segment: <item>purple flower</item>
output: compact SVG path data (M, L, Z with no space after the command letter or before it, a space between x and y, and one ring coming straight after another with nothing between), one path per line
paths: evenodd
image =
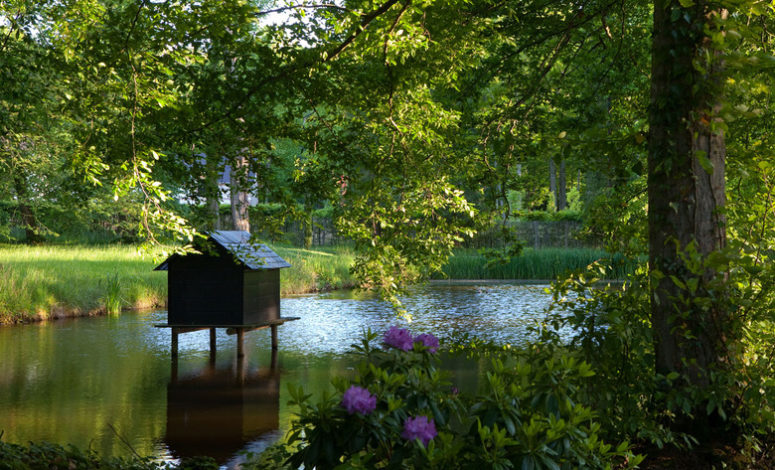
M384 334L383 341L386 345L405 351L411 350L413 342L411 334L408 330L394 326L393 326Z
M413 441L418 438L422 441L423 445L427 447L429 441L435 437L437 433L433 419L429 419L425 416L419 416L415 418L410 417L406 419L401 437L408 440Z
M428 349L430 353L435 353L439 346L439 341L434 335L425 333L419 335L414 338L414 343L420 343Z
M357 412L366 415L372 412L376 407L376 396L370 394L368 390L360 386L352 385L343 395L341 404L347 411L351 415Z

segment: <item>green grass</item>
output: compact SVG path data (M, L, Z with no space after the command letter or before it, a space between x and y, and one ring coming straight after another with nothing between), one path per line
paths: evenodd
M475 250L458 250L443 268L444 275L439 274L434 278L456 280L471 279L552 280L567 272L583 268L595 260L609 256L605 251L594 249L578 248L574 249L558 248L547 248L536 250L526 248L520 256L512 258L509 263L486 268L487 259ZM633 266L620 265L606 277L613 279L623 278L631 270Z
M117 311L123 308L144 308L164 304L166 297L166 274L152 271L155 264L151 255L139 256L136 247L124 245L67 246L61 245L26 246L22 245L0 245L0 322L14 322L36 317L40 318L77 313L99 312L105 309Z
M94 313L116 313L125 308L148 308L165 304L167 293L167 273L151 271L160 259L154 260L152 254L139 254L136 247L129 245L49 245L33 246L0 244L0 323L9 323L60 316ZM281 294L286 295L349 287L354 283L348 271L354 257L350 249L342 247L329 247L311 250L278 246L273 248L293 266L281 271Z
M355 282L349 271L355 256L351 248L345 246L317 247L311 249L297 248L282 246L273 246L272 249L293 266L290 268L281 270L281 295L299 294L320 291L353 287Z

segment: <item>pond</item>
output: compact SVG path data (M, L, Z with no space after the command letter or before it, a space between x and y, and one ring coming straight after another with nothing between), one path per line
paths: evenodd
M5 442L46 441L92 449L105 456L154 455L167 461L198 454L211 455L227 468L238 467L243 450L258 452L279 438L288 429L293 410L288 407L287 385L300 384L313 395L328 389L331 377L349 374L354 362L347 354L351 344L359 341L366 328L381 333L390 326L401 323L385 302L349 291L284 298L281 304L283 316L298 316L302 319L279 327L279 351L272 354L268 329L246 333L247 359L237 362L235 338L218 329L216 358L210 360L208 331L180 334L179 357L173 374L169 330L152 327L166 320L166 311L127 313L119 316L67 320L0 329L0 431ZM442 338L467 334L504 343L520 343L526 340L527 327L541 318L550 298L543 285L489 284L439 284L416 287L403 301L414 319L408 326L414 333L431 332ZM449 356L443 364L454 373L456 386L463 390L475 388L479 372L477 364Z

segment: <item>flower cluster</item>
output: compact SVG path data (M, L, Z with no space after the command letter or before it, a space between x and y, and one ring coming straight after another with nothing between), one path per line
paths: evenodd
M439 341L434 335L427 333L420 334L413 338L410 332L406 329L393 326L384 334L383 341L386 345L405 351L412 349L413 345L418 343L427 348L430 353L435 353L439 346Z
M368 390L360 386L352 385L343 395L341 404L347 411L351 415L357 412L361 414L366 415L375 410L377 401L376 396L372 395Z
M393 326L384 334L383 341L386 345L405 351L412 349L413 341L412 336L409 330Z
M410 417L406 419L401 437L408 440L413 441L419 438L426 447L433 438L437 436L436 428L433 419L429 419L425 416L419 416L414 418Z
M419 335L414 338L414 343L420 343L427 348L430 353L435 353L439 346L439 341L434 335L425 333Z

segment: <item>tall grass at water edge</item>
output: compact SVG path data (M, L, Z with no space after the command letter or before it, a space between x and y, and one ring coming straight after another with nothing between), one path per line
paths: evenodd
M583 248L546 248L537 250L531 249L525 249L520 256L514 257L506 264L496 264L487 268L487 259L475 250L459 250L453 255L442 269L442 274L437 274L434 279L473 280L489 279L510 280L553 280L565 273L583 268L598 259L610 257L608 253L602 250ZM626 262L620 257L614 256L615 264L614 268L605 276L610 279L623 279L626 275L634 270L635 265L631 262Z
M84 246L56 245L31 246L19 245L0 245L0 323L54 316L91 313L104 310L116 312L124 308L146 308L164 304L167 290L165 273L151 271L155 265L152 254L139 255L136 247L128 245L106 245Z
M273 246L272 249L280 256L291 264L291 268L281 270L281 295L299 294L351 287L355 287L355 281L349 270L354 261L355 255L351 248L344 246L316 247L309 249L280 246Z
M129 245L51 245L33 246L0 244L0 323L10 323L35 319L91 313L116 313L125 308L148 308L165 304L167 295L167 273L152 271L161 260L152 253L139 254L136 247ZM291 268L281 270L281 294L285 295L348 287L354 284L348 270L354 258L350 249L338 247L310 250L280 246L273 249L291 264Z

